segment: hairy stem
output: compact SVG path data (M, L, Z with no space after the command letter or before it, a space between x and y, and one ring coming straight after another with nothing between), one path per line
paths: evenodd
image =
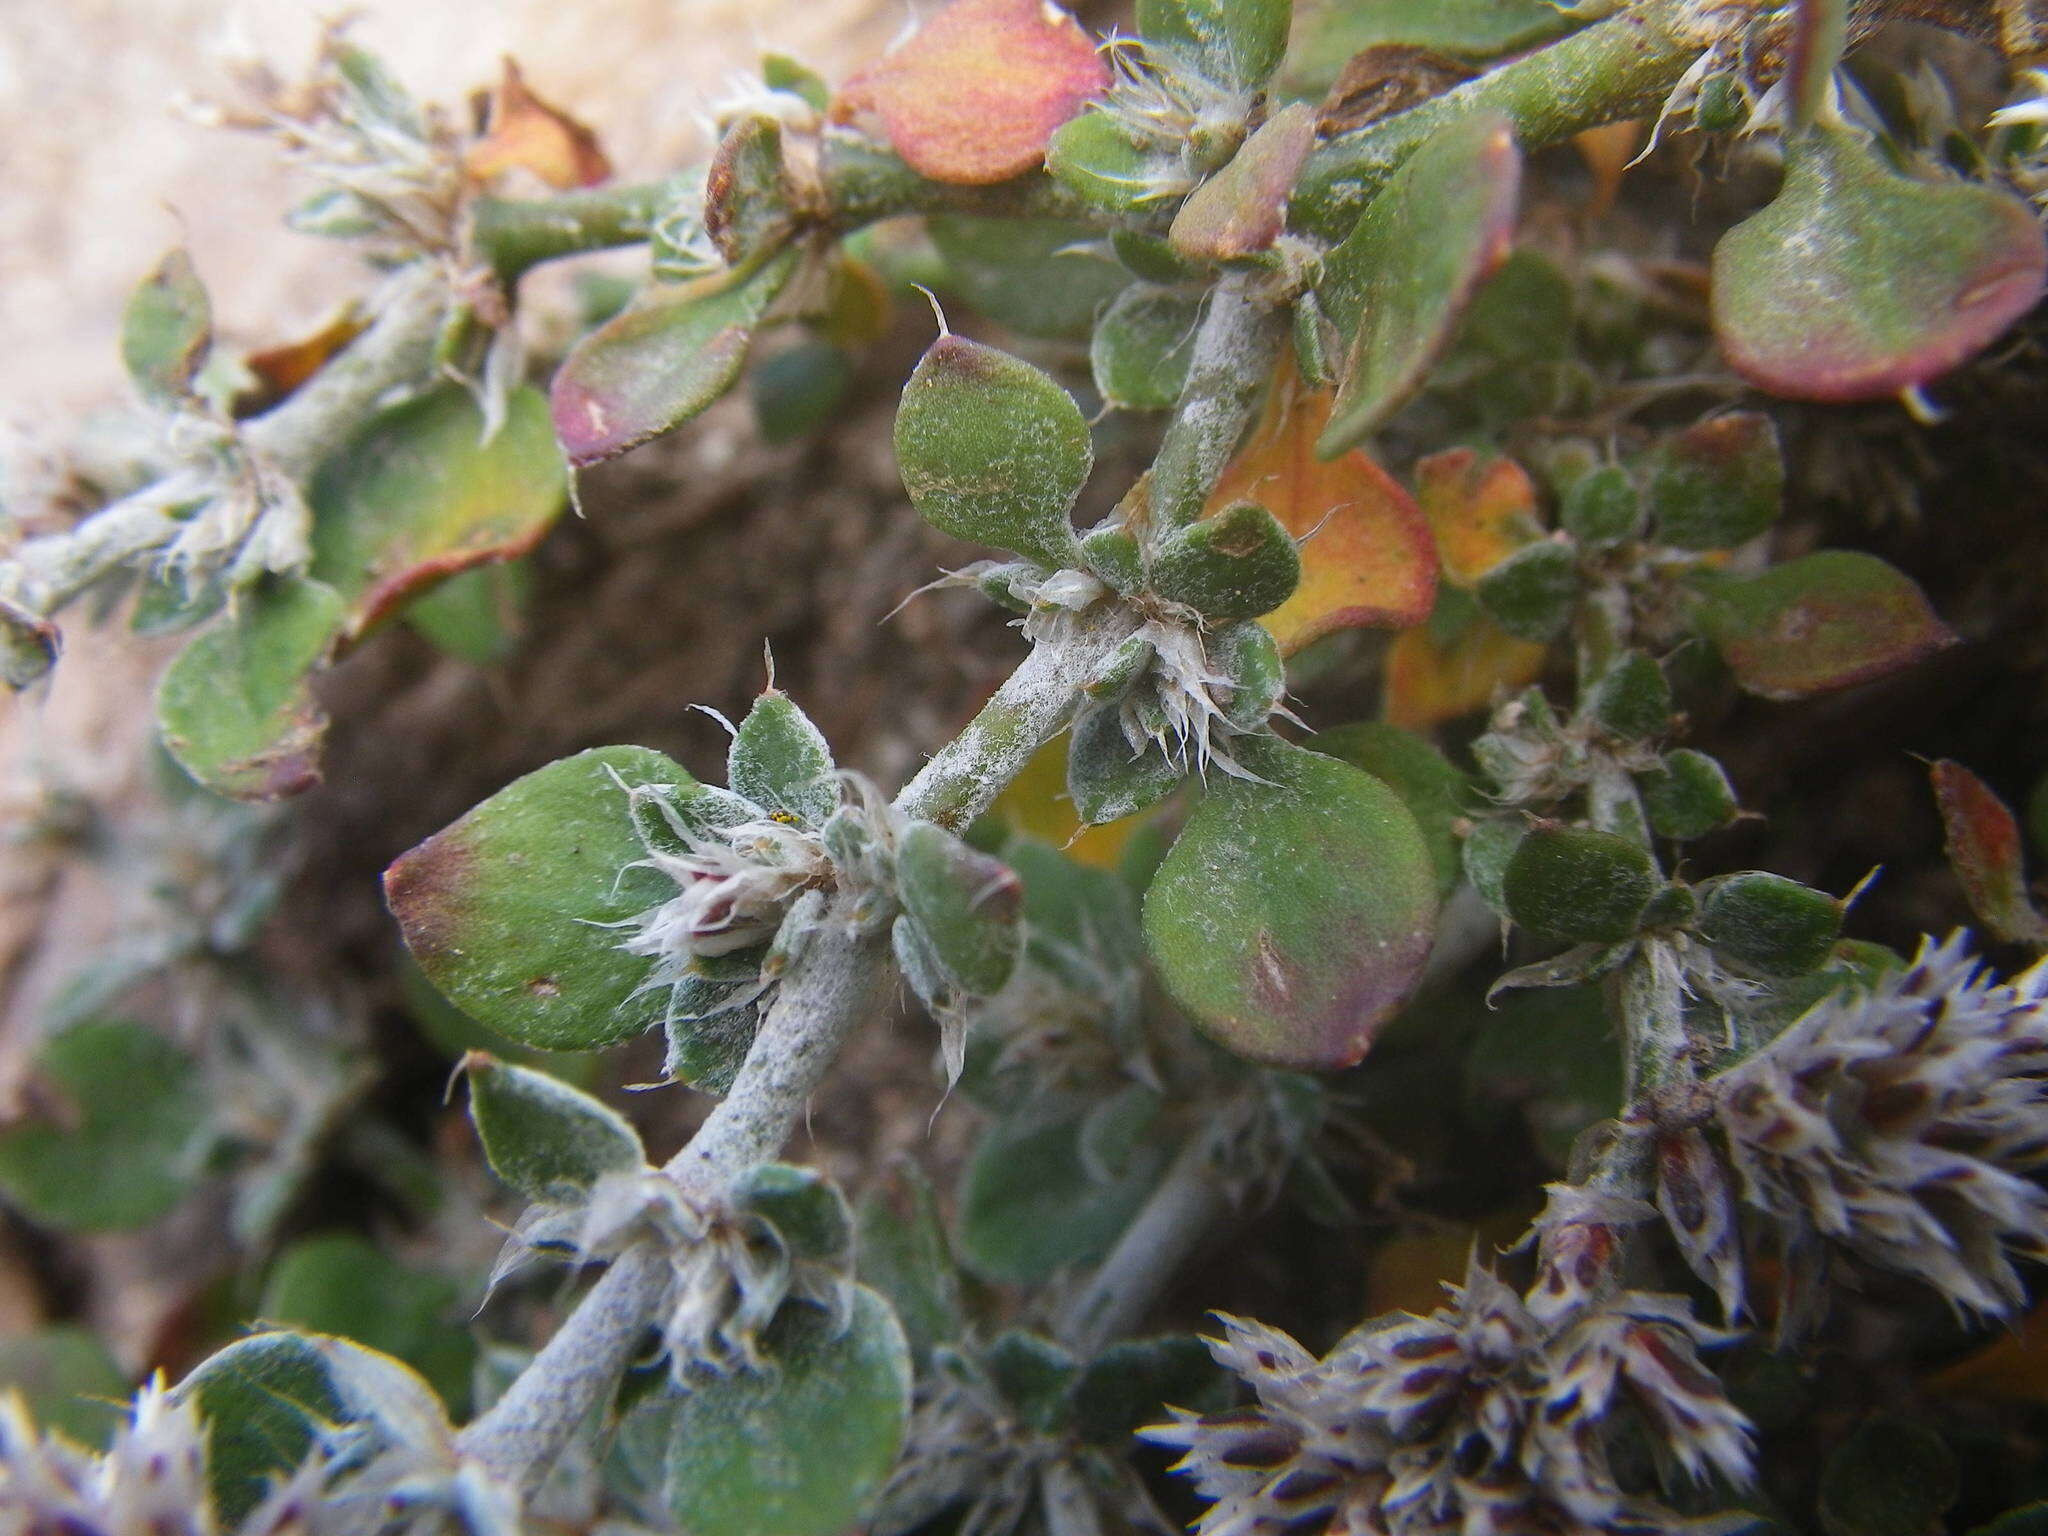
M240 440L247 453L294 480L302 480L361 426L381 399L395 389L420 382L431 372L434 346L451 302L448 283L437 263L421 261L396 278L376 322L327 366L273 410L243 425ZM24 544L11 567L0 567L0 587L32 615L51 615L108 572L158 547L177 532L180 512L210 494L215 482L205 470L180 470L90 516L74 528Z
M596 188L531 199L480 196L470 207L470 246L504 284L511 285L531 267L560 257L639 243L648 239L654 223L678 189L667 181Z
M1250 293L1251 275L1231 272L1215 286L1194 341L1187 380L1166 429L1154 464L1151 491L1151 515L1165 528L1185 526L1200 517L1209 496L1253 416L1279 354L1284 328L1281 315L1260 305Z
M786 1142L852 1029L882 1007L889 974L887 936L858 930L830 914L794 958L730 1091L663 1171L692 1189L714 1193L745 1169L771 1157ZM604 1400L644 1339L664 1299L669 1273L666 1254L645 1245L622 1254L499 1401L461 1433L462 1454L525 1490L536 1486L585 1417ZM902 793L897 807L911 816L963 824L980 812L1066 720L1077 685L1121 634L1104 619L1041 643L955 742L940 752Z

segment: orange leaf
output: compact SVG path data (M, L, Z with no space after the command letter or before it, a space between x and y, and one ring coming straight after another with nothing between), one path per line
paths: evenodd
M1397 636L1389 649L1386 664L1385 718L1390 723L1417 732L1492 704L1496 699L1528 685L1541 674L1548 647L1515 639L1484 617L1474 619L1454 640L1441 644L1425 629L1414 629Z
M1301 584L1285 604L1261 620L1288 655L1326 634L1348 627L1405 628L1426 620L1435 600L1437 559L1426 520L1406 491L1361 450L1351 450L1330 461L1317 458L1314 445L1328 422L1333 396L1329 391L1310 391L1286 368L1276 380L1260 422L1249 441L1225 471L1207 505L1210 513L1247 499L1266 507L1295 538L1303 539Z
M938 182L976 186L1004 181L1037 168L1054 131L1109 86L1108 70L1087 35L1071 16L1047 0L958 0L923 25L908 41L847 83L834 104L833 118L842 122L864 109L877 112L891 147L920 175Z
M1445 576L1459 586L1471 585L1514 552L1542 535L1537 516L1535 486L1518 463L1503 457L1486 457L1466 447L1427 456L1416 465L1419 502L1434 533Z
M298 389L365 329L369 321L352 301L314 332L300 339L247 354L242 361L257 381L253 388L235 397L234 414L242 418L269 409Z
M472 178L482 182L515 169L524 169L557 190L596 185L611 177L611 167L593 131L530 92L514 60L505 58L503 78L491 97L487 134L466 152L465 167Z

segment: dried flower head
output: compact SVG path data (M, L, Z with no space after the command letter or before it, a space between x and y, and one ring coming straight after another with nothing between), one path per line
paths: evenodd
M1962 1313L2001 1318L2017 1311L2026 1296L2012 1257L2048 1258L2048 1194L2033 1178L2048 1161L2048 1018L2042 1011L2048 964L2006 983L1994 982L1958 936L1925 943L1911 967L1886 974L1867 989L1833 993L1759 1051L1676 1099L1651 1103L1639 1129L1656 1140L1659 1203L1692 1267L1715 1289L1732 1317L1748 1292L1741 1216L1766 1230L1778 1251L1785 1288L1778 1319L1781 1336L1795 1334L1819 1319L1830 1251L1925 1282Z
M1475 1259L1462 1286L1447 1286L1450 1302L1426 1318L1400 1314L1368 1322L1318 1361L1288 1336L1254 1322L1225 1318L1226 1338L1211 1343L1218 1360L1254 1387L1257 1403L1216 1416L1181 1414L1145 1435L1187 1453L1178 1465L1214 1503L1199 1524L1203 1536L1258 1536L1283 1529L1416 1536L1711 1529L1713 1522L1689 1522L1648 1495L1620 1486L1607 1447L1627 1423L1643 1431L1668 1468L1696 1482L1715 1475L1740 1485L1751 1476L1750 1427L1697 1356L1698 1348L1725 1338L1698 1324L1683 1299L1622 1290L1549 1326Z

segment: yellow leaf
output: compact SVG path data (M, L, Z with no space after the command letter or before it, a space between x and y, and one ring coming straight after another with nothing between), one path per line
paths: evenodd
M1454 640L1441 644L1422 628L1398 635L1389 649L1386 665L1385 717L1391 724L1418 731L1482 708L1536 680L1542 671L1548 647L1510 637L1489 619L1476 618Z
M1504 457L1483 455L1466 447L1428 456L1417 463L1418 498L1435 537L1445 577L1458 585L1467 587L1519 549L1543 535L1537 514L1535 486L1519 464Z

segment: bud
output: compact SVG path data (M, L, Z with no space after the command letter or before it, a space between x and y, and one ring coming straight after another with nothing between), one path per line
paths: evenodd
M1773 874L1751 870L1702 884L1702 911L1697 925L1700 936L1722 956L1750 970L1774 977L1801 976L1824 963L1839 936L1844 908L1835 897Z
M1658 885L1656 865L1646 848L1614 833L1551 824L1534 827L1517 847L1504 872L1501 889L1509 915L1514 922L1540 935L1579 942L1620 943L1633 936Z
M1480 603L1501 627L1516 638L1538 643L1552 639L1566 628L1578 595L1579 581L1576 552L1566 544L1546 539L1521 549L1481 576L1475 589Z

